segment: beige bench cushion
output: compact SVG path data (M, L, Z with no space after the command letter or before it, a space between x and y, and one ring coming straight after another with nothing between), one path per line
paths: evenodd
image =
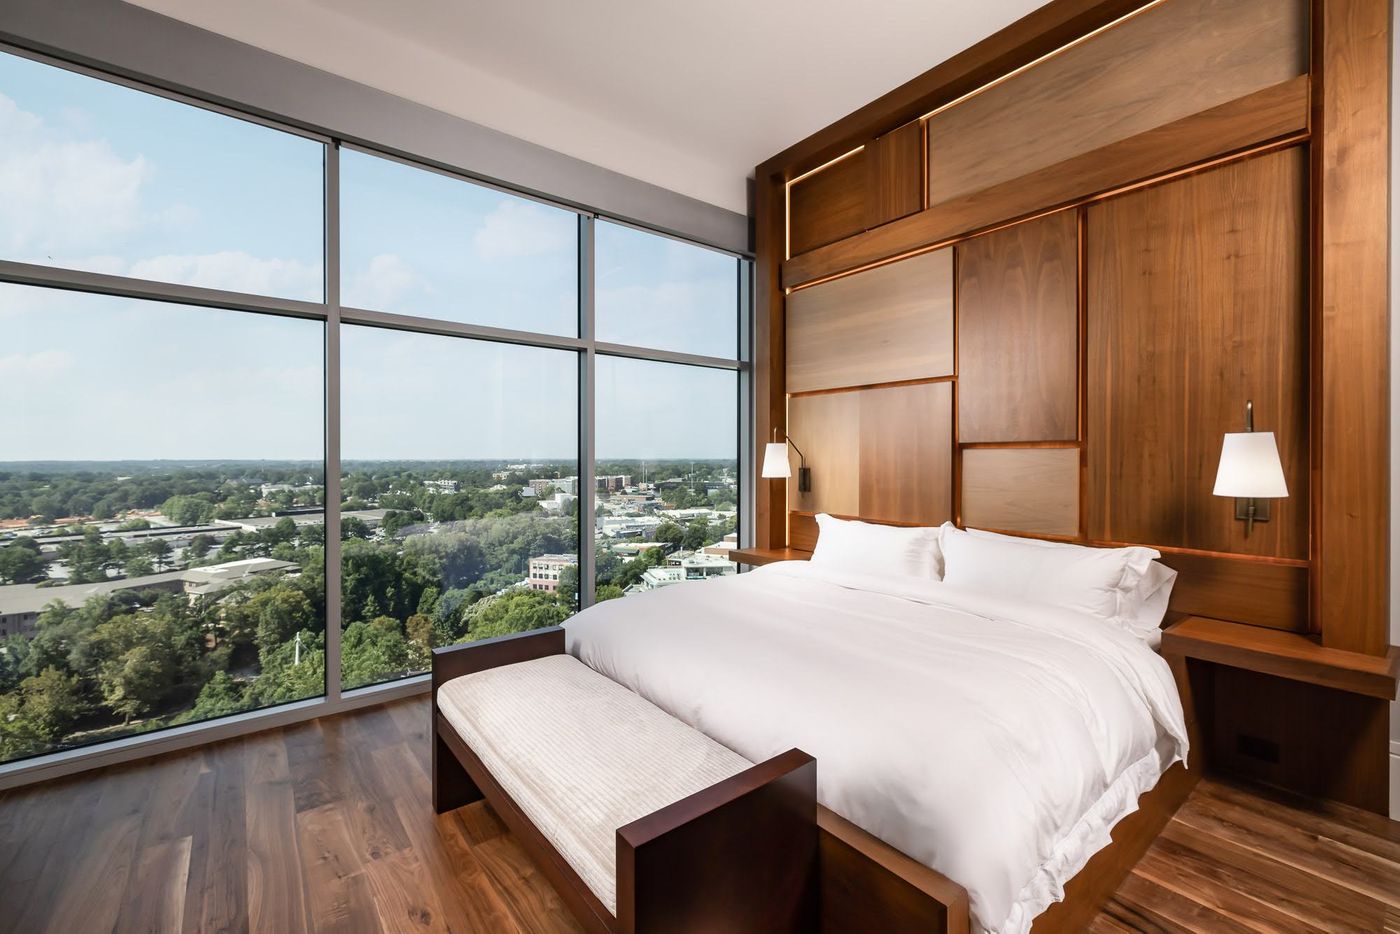
M443 715L529 819L568 862L609 911L616 915L616 829L750 767L751 763L568 655L558 655L483 671L448 681L439 689L438 702Z

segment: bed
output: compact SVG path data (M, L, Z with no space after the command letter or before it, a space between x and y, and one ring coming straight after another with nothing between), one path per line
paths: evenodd
M1139 798L1189 753L1182 708L1169 666L1143 639L1080 612L1024 599L993 596L910 575L875 574L818 563L784 562L732 577L675 586L597 605L564 625L569 653L750 761L762 761L796 745L818 761L818 802L833 817L964 889L973 930L1025 932L1110 838L1110 829L1138 808Z

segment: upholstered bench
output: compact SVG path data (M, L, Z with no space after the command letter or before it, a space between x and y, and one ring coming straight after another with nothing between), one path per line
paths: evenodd
M817 838L814 759L796 749L755 765L565 653L562 629L554 628L434 651L434 805L439 813L485 797L540 865L586 928L603 931L787 931L813 928Z

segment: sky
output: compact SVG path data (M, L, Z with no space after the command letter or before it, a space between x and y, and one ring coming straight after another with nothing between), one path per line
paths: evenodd
M0 258L319 302L323 297L323 150L319 143L0 52ZM323 455L324 324L315 321L0 284L0 460L315 459ZM575 213L347 149L341 153L342 301L348 306L563 335L577 335L578 221ZM347 326L342 331L342 458L568 459L577 456L577 353ZM600 220L595 226L596 327L600 340L727 357L736 354L738 260L723 254ZM734 372L599 357L596 449L603 458L734 458L738 385Z

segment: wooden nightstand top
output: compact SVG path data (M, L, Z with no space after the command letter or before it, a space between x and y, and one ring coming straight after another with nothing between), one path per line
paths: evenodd
M730 560L752 566L760 566L782 561L810 559L813 552L790 548L771 548L767 549L751 548L733 549L729 554Z
M1200 617L1188 617L1164 630L1161 646L1162 654L1193 658L1387 700L1395 700L1397 681L1400 676L1400 647L1391 646L1386 656L1375 656L1322 646L1315 638L1307 635Z

